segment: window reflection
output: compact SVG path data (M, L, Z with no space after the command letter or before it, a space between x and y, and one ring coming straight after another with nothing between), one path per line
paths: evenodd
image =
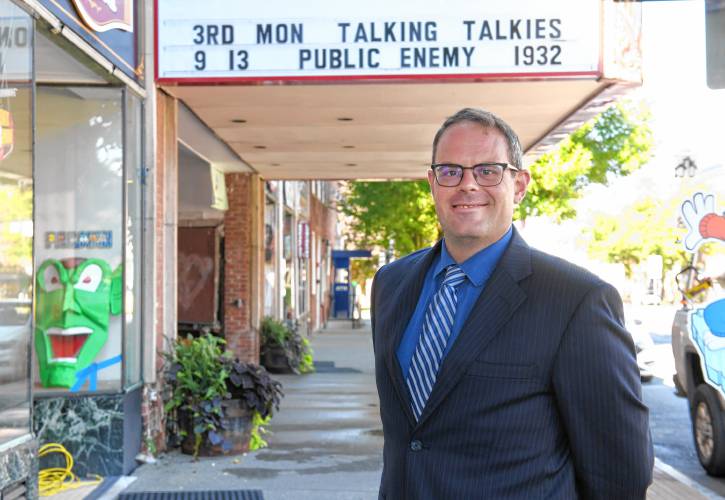
M31 335L32 274L33 202L31 135L32 21L28 15L7 0L0 0L0 31L13 43L4 43L0 48L0 168L0 444L29 433L29 346Z

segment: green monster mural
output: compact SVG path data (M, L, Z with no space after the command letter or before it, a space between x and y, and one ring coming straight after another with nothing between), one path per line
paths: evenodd
M37 284L35 318L35 346L37 353L41 383L43 387L72 387L76 380L75 373L87 367L93 362L107 340L110 315L120 315L122 305L122 276L120 264L114 272L106 261L99 259L70 258L60 260L48 259L39 267L36 277Z

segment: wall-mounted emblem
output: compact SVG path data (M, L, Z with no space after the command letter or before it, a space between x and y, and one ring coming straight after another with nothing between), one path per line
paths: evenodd
M133 0L72 0L75 7L83 21L92 29L98 32L102 32L114 29L133 32Z

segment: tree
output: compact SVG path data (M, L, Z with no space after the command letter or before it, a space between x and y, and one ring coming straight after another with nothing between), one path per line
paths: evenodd
M25 188L11 184L0 184L0 205L3 209L0 213L0 270L20 269L29 265L32 258L32 238L22 230L22 224L31 224L33 207L32 200L33 193L31 188Z
M597 260L620 263L624 265L628 277L632 276L634 267L646 260L649 255L662 255L664 269L671 269L677 264L682 265L687 262L687 255L681 243L683 231L678 225L678 207L682 200L678 198L665 199L650 197L645 197L628 206L620 215L596 215L591 229L587 231L589 239L588 253Z
M363 248L373 247L388 248L390 238L394 241L395 255L403 255L428 246L435 242L440 232L430 191L427 181L374 182L356 181L348 184L348 190L340 206L342 213L348 216L352 242Z
M617 215L596 214L591 228L585 231L584 236L587 241L587 250L590 256L599 260L624 264L627 275L631 277L635 267L643 262L651 255L662 255L664 270L679 269L688 264L692 254L687 253L682 242L688 233L680 215L680 207L685 200L691 199L695 192L717 193L718 185L712 185L712 180L706 176L682 179L670 193L659 192L657 197L647 196L637 200L627 206ZM704 244L698 250L698 256L722 253L722 245Z
M529 168L532 178L527 194L517 210L517 218L524 220L530 216L548 215L558 221L575 218L577 209L571 203L580 197L584 187L592 183L607 185L613 177L630 175L648 161L653 141L653 135L648 125L649 113L643 106L628 102L615 104L560 142L556 149L541 156Z

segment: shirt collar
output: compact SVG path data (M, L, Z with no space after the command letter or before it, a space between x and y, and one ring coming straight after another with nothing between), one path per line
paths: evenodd
M511 225L505 234L496 242L481 250L459 265L466 276L474 286L479 287L488 279L506 249L511 238L513 230ZM434 272L436 278L450 265L456 264L455 260L451 257L447 250L444 238L441 248L440 258Z

